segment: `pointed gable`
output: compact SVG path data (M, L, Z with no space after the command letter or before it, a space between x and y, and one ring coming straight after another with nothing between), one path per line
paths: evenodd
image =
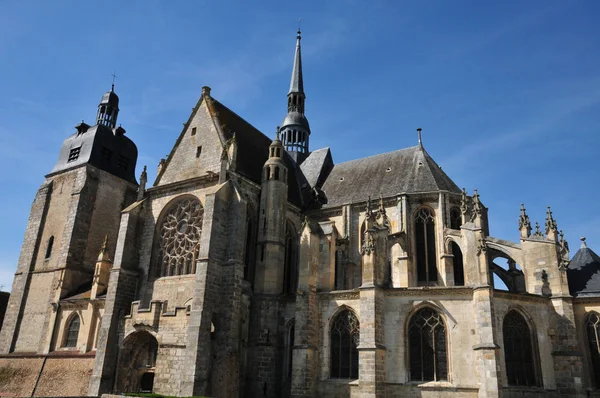
M209 172L218 173L221 165L220 161L224 144L224 138L218 126L216 114L211 108L209 90L203 88L203 93L191 114L168 157L153 186L163 185L205 175Z

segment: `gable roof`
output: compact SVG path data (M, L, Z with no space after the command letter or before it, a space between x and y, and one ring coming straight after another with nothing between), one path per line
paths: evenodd
M327 204L323 207L331 207L349 203L360 202L367 200L368 196L380 195L387 197L402 193L430 192L442 190L457 193L461 192L458 187L442 170L422 147L416 146L346 162L335 165L324 184L322 188L327 198Z
M257 183L261 183L262 169L268 157L268 149L272 140L234 112L217 100L212 99L211 105L216 113L216 117L220 125L225 141L231 139L234 135L238 145L238 149L236 163L238 172Z

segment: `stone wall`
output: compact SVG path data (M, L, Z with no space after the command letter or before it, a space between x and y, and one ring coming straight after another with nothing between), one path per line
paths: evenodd
M5 358L0 358L0 395L9 394L16 396L87 396L88 385L93 366L94 356L82 356L65 358L57 357Z

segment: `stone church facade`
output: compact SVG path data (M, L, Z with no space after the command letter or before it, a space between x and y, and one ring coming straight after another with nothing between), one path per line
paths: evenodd
M523 207L518 218L519 243L489 236L487 210L477 192L461 191L428 154L420 140L416 146L335 165L330 148L312 150L309 145L311 130L306 115L299 31L285 118L271 140L216 99L206 86L168 157L160 162L155 183L148 188L146 169L136 181L137 148L117 123L119 100L113 88L102 97L94 126L81 122L61 148L58 161L34 199L4 323L0 333L0 369L12 368L20 381L0 379L0 391L9 390L25 395L76 395L149 391L174 396L265 397L593 397L600 382L600 258L583 243L574 258L549 209L544 223L532 225ZM508 290L494 288L500 279Z

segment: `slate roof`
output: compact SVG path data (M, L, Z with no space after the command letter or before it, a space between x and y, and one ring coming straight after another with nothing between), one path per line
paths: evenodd
M310 187L321 186L323 182L333 167L332 158L329 147L320 149L311 152L305 160L301 163L300 168Z
M327 203L324 207L338 206L344 204L365 201L370 196L382 195L386 197L402 193L428 192L442 190L457 193L461 192L457 186L441 169L422 147L416 146L408 148L350 161L335 165L322 187L327 199Z
M81 132L77 132L73 134L64 141L60 149L58 161L48 176L85 164L90 164L128 181L132 183L137 184L135 176L135 170L138 153L136 145L127 137L117 131L119 127L112 129L103 125L97 125L88 127ZM78 156L74 161L69 161L70 153L73 148L80 148ZM121 159L127 159L124 168Z
M261 183L263 166L268 158L268 150L272 140L227 107L211 97L214 108L218 113L218 118L224 133L227 140L232 138L235 132L235 138L238 144L236 166L239 173L259 184ZM300 187L305 181L298 171L295 163L290 156L286 153L283 159L288 169L288 179L289 183L288 200L297 206L301 206L303 202Z
M294 63L293 67L289 93L304 93L303 82L302 66L301 55L301 50L300 39L301 41L300 31L298 31L296 48L295 51Z
M567 269L567 275L569 288L571 296L600 296L600 257L593 251L589 248L584 243L571 260Z

